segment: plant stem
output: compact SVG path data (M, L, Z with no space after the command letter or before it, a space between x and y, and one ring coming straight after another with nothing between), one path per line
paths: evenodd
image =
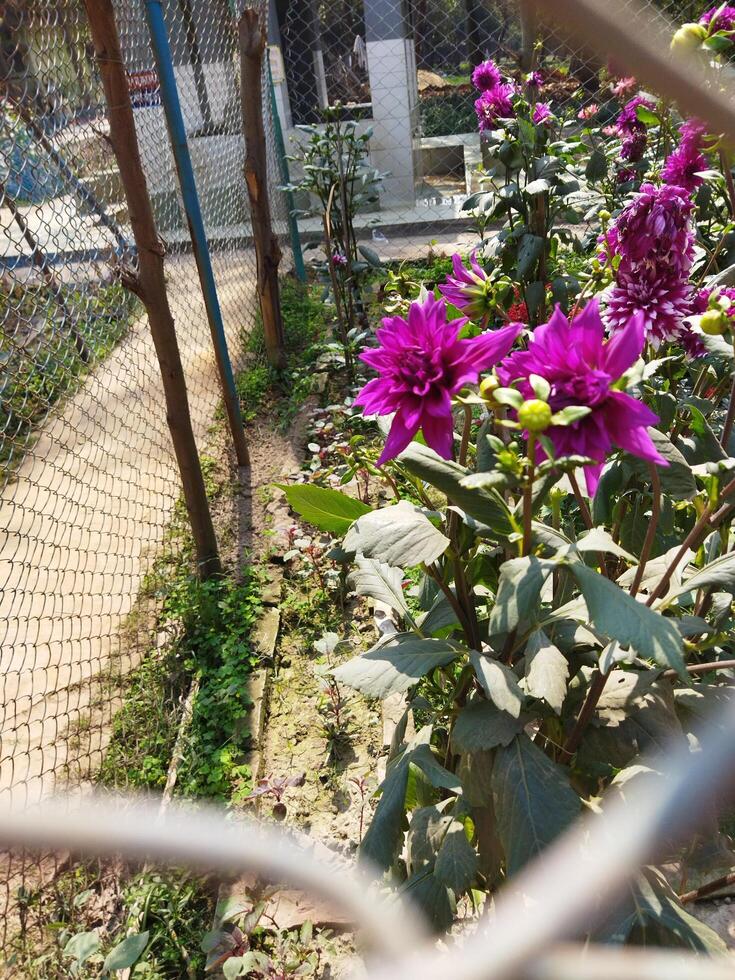
M671 579L676 569L688 550L696 550L709 532L715 528L728 514L733 509L727 505L723 507L713 515L714 504L709 503L705 508L700 517L685 539L671 563L646 602L649 607L666 593ZM735 478L725 488L720 495L719 499L724 500L735 492ZM710 522L711 517L714 524Z
M462 606L455 595L444 580L437 568L432 565L424 565L425 571L437 584L446 598L456 615L464 633L468 646L472 645L471 637L472 631L468 618Z
M721 446L726 450L735 421L735 366L734 366L731 390L727 415L723 428L720 441Z
M706 673L712 670L719 670L735 668L735 660L723 660L698 664L694 664L686 666L687 673L692 674ZM663 672L662 677L667 678L674 678L678 676L678 672L672 668Z
M586 501L582 495L574 473L570 472L568 475L574 494L576 500L578 504L582 518L588 530L592 529L594 525L590 511Z
M468 447L471 434L472 418L472 408L468 405L464 405L464 422L458 461L462 466L466 466Z
M580 743L585 730L591 720L598 702L603 692L609 673L604 673L598 669L593 675L584 701L572 731L564 744L559 762L568 763L574 754Z
M696 889L679 895L679 901L683 904L689 903L717 892L730 885L735 884L735 871L730 873L703 885Z
M527 477L523 492L523 532L522 555L527 556L531 551L533 502L532 495L535 470L536 444L536 436L530 432L527 447L528 465Z
M652 513L644 542L635 576L630 591L630 596L635 597L639 589L654 542L660 516L660 499L661 491L659 475L655 464L649 462L649 468L652 484Z

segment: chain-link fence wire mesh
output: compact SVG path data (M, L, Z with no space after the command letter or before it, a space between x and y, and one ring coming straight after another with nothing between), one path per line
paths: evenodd
M432 231L448 223L469 224L460 209L470 193L480 189L478 170L482 157L474 102L478 95L471 82L472 68L487 57L497 61L503 72L520 84L531 67L540 70L544 82L537 98L548 102L560 119L571 118L588 103L610 103L609 112L614 112L612 86L619 68L571 36L561 25L522 17L518 0L280 0L274 3L277 26L274 42L281 46L284 64L283 127L297 140L296 125L319 122L321 108L341 101L364 128L372 127L371 152L374 165L391 174L385 181L378 211L363 216L358 224L378 241L385 256L393 254L389 243L404 236L422 236L428 242ZM707 4L690 0L650 0L648 7L677 22L696 19ZM307 220L302 227L308 232L316 229Z
M108 138L106 108L81 0L8 0L0 10L0 358L0 799L29 805L66 782L94 781L108 744L112 720L122 702L122 681L155 642L156 602L143 587L157 557L170 545L168 530L180 488L168 430L158 365L141 304L118 281L117 270L136 261L122 186ZM251 245L240 109L237 9L223 0L215 4L173 0L164 4L176 75L231 356L236 370L243 360L244 338L256 320L255 255ZM116 10L142 158L160 233L167 247L166 273L198 443L203 449L221 401L212 344L166 130L142 0L118 0ZM37 882L52 877L52 865L7 858L0 872L0 911L6 916L27 876ZM266 72L263 86L271 194L276 232L286 231Z

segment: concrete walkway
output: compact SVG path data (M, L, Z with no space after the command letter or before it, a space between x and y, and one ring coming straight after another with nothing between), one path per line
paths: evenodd
M146 321L143 317L133 325L124 341L47 420L0 500L0 802L33 803L63 780L66 765L97 759L107 740L107 725L98 721L86 731L92 698L100 695L92 681L112 659L126 657L119 631L161 544L180 485L171 450L158 368ZM167 259L167 271L197 439L202 448L220 398L208 329L192 258ZM233 352L239 331L253 322L254 256L245 250L215 257L221 304ZM72 740L64 736L70 726L77 732ZM126 669L124 661L113 665L115 672ZM115 705L105 706L109 721Z

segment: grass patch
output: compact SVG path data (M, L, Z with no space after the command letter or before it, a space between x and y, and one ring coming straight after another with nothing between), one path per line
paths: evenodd
M82 290L63 289L63 302L71 313L68 324L58 304L45 286L16 288L0 291L0 318L7 328L0 336L0 361L3 369L0 384L0 475L6 479L22 459L36 429L60 400L77 390L87 373L110 353L123 337L139 310L139 300L119 283L97 288L92 294ZM90 356L86 362L82 359L75 343L73 331L81 338Z
M325 337L325 307L320 298L322 288L312 285L305 285L292 278L283 278L280 283L287 366L280 372L266 362L262 321L259 316L253 329L245 339L245 349L251 363L235 378L244 420L248 423L260 415L276 413L279 428L283 431L289 426L305 399L312 391L314 367L321 352L321 345Z

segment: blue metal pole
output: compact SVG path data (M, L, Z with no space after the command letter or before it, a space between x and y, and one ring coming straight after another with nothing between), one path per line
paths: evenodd
M205 304L224 400L238 464L243 467L249 465L249 457L240 408L210 256L208 243L200 206L173 66L171 51L162 6L160 0L144 0L154 56L158 73L162 101L186 216Z

